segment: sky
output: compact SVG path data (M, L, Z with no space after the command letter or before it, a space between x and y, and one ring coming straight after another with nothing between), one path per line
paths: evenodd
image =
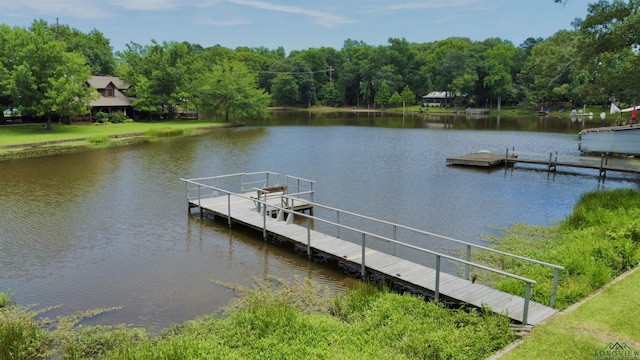
M423 43L441 40L451 37L467 37L476 42L495 37L511 41L516 47L529 38L546 38L563 29L571 29L572 20L586 17L588 3L596 0L570 0L564 5L556 4L551 0L326 0L319 1L268 0L0 0L0 23L11 26L28 27L34 20L41 19L51 24L60 23L87 33L95 28L109 38L115 51L124 50L126 44L133 42L148 46L152 41L185 41L206 47L220 45L232 49L242 46L275 49L281 46L287 51L324 47L341 49L346 39L362 41L372 46L387 45L389 38L403 38L412 43Z

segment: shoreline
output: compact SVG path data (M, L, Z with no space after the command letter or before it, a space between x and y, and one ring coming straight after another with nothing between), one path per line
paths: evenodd
M86 151L139 144L159 139L159 137L148 137L146 131L106 135L111 140L107 143L93 144L87 141L92 136L47 141L0 145L0 161L12 160L55 155L79 153ZM179 137L192 136L220 129L224 129L247 126L245 123L234 123L230 124L226 124L203 126L198 126L187 128L189 131L182 135L174 136Z

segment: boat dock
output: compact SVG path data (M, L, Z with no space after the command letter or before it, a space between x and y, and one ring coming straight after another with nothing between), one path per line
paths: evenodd
M558 171L558 167L590 169L598 170L598 177L604 179L606 178L607 171L611 171L625 173L633 173L640 174L640 163L634 164L628 161L620 159L615 163L609 160L614 159L608 154L603 154L599 157L574 156L560 155L556 152L544 153L533 153L507 150L504 154L482 152L448 158L446 160L447 165L482 167L514 166L519 163L537 165L543 166L548 172L554 172Z
M535 325L555 313L554 305L558 274L564 267L498 251L494 249L336 208L314 202L314 181L287 175L282 183L281 175L270 172L253 173L243 173L196 179L181 179L186 184L186 197L189 215L195 207L203 218L204 212L225 220L229 226L241 226L257 230L266 241L270 239L289 242L303 246L308 256L319 253L359 270L360 276L375 274L388 280L402 284L426 293L432 293L435 300L448 300L459 303L465 303L479 308L487 307L520 323ZM537 281L471 261L471 251L491 251L516 261L532 262L553 269L554 277L551 296L547 305L530 300L531 290ZM503 292L475 282L470 276L471 270L491 272L519 280L526 290L523 297ZM413 245L409 241L418 237L426 237L450 242L452 247L456 246L466 250L463 255L456 256L444 254L436 250ZM435 261L435 266L428 266L415 260L410 261L397 255L396 248L406 248L426 261ZM460 266L464 273L460 276L442 271L445 261ZM362 222L374 223L373 228L386 227L389 231L389 235L363 227ZM380 243L391 246L380 251ZM323 216L313 215L319 211Z

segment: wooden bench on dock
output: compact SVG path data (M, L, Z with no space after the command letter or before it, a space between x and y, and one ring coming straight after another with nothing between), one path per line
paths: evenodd
M256 196L251 196L252 199L254 199L254 203L257 209L260 209L260 204L257 200L267 201L269 199L278 197L282 195L286 194L287 189L287 185L275 185L275 186L256 188L255 189L257 193Z

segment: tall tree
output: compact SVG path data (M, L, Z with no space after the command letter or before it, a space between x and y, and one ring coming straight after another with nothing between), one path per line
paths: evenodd
M294 105L298 103L299 97L299 91L298 86L293 76L285 73L281 73L276 76L272 83L271 88L272 92L271 92L274 103L279 106L283 106Z
M194 51L199 51L186 43L172 42L164 42L160 44L152 39L152 44L147 46L134 43L127 44L127 49L116 54L121 60L121 64L118 70L119 76L132 85L131 94L137 98L132 105L139 111L148 111L166 114L169 118L173 118L177 107L186 108L190 107L193 96L193 84L196 74L191 69L195 59Z
M203 108L212 109L223 114L226 122L231 118L238 119L256 118L263 119L268 116L268 107L271 101L270 96L264 90L257 87L257 76L255 72L250 72L243 63L235 61L227 61L213 66L211 71L204 73L198 81L200 85L199 97L198 101Z
M51 130L52 116L67 117L83 115L89 112L89 104L91 100L96 98L97 94L94 89L85 86L90 76L90 70L83 56L79 54L67 52L65 42L57 41L48 30L45 24L34 22L29 31L14 27L15 36L13 38L14 44L10 48L18 50L12 54L12 68L9 73L9 77L2 82L8 88L4 92L19 109L24 116L45 117L47 121L47 129Z
M380 85L378 90L375 95L375 100L377 104L384 108L389 102L391 95L390 89L386 82L383 81Z
M513 86L512 69L516 55L516 48L510 43L501 43L485 51L483 55L482 67L486 75L483 80L483 85L488 89L490 94L498 99L497 106L500 111L502 98L513 94Z

